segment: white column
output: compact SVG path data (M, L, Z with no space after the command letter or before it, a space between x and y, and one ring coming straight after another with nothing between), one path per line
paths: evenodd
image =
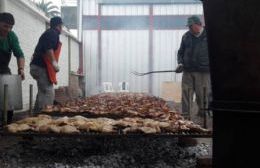
M78 25L77 25L78 27L77 32L78 30L77 34L78 32L78 39L81 43L82 41L82 18L83 12L82 8L83 8L82 0L77 0L77 13L78 11L77 17L78 23L77 21Z
M6 10L6 0L0 0L0 12L5 12Z

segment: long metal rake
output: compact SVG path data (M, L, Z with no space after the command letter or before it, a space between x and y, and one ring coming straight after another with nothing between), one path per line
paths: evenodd
M154 73L162 73L173 72L177 72L174 70L164 70L162 71L152 71L144 73L141 73L136 71L132 71L131 74L133 74L137 76L142 76Z

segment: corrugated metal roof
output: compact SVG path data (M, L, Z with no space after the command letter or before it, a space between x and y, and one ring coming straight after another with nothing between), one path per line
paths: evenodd
M199 0L98 0L98 3L105 4L188 4L201 3L201 1Z

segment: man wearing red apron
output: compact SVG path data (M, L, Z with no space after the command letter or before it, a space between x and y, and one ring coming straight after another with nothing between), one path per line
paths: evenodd
M62 19L59 17L53 17L50 21L50 28L43 33L39 39L38 43L35 49L32 60L30 64L30 72L33 78L37 81L38 91L34 108L34 112L37 113L41 111L44 107L48 105L52 105L54 100L54 91L53 84L57 84L56 74L59 70L58 62L61 48L61 43L59 39L59 36L62 30Z

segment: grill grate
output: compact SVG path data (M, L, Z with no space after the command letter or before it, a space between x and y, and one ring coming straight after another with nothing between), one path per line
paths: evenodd
M88 132L84 132L73 134L53 133L45 133L29 132L11 133L4 130L0 130L0 135L5 136L13 136L32 137L184 137L203 138L210 138L212 137L212 133L211 132L203 133L198 133L194 132L194 133L189 132L185 132L167 133L157 133L153 134L137 133L130 133L124 134L120 131L115 133L106 133Z

